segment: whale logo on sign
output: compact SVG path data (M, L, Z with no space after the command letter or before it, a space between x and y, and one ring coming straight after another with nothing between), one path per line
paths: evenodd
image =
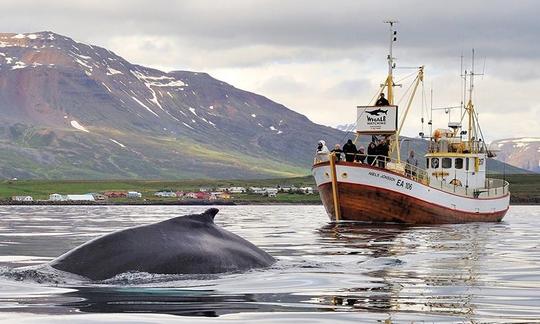
M375 109L377 110L369 111L366 110L366 114L367 113L373 116L379 116L379 115L384 113L386 115L388 111L389 110Z

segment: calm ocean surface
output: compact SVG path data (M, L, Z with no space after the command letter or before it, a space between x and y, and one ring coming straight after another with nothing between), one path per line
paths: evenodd
M15 267L41 264L94 237L116 230L136 225L147 224L175 216L204 211L207 207L193 206L40 206L36 207L0 206L0 320L19 323L145 322L232 323L243 322L266 323L282 322L309 323L366 322L536 322L540 321L540 207L513 206L502 223L495 223L415 227L344 224L337 227L330 224L322 206L220 206L216 223L254 243L278 259L278 263L268 269L214 276L194 277L129 273L101 282L89 282L47 270L19 270Z

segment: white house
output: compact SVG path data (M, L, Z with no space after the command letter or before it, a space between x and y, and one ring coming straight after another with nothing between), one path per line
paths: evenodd
M298 189L300 190L305 194L313 194L313 188L311 187L302 187Z
M67 201L67 196L65 195L63 195L55 193L49 196L49 201Z
M259 187L249 187L249 189L252 193L257 194L265 194L266 192L267 191L263 188Z
M219 192L237 193L244 193L246 192L246 188L244 187L223 187L216 190Z
M165 198L170 198L177 197L176 193L175 192L167 191L159 191L154 194L155 196Z
M68 201L95 201L95 199L93 195L89 194L69 194L66 196Z
M127 198L133 199L142 198L142 194L138 192L134 191L128 191L127 194Z
M33 197L29 196L14 196L10 199L13 201L20 201L29 202L33 201Z
M276 197L277 193L278 193L278 189L276 188L266 187L268 188L262 188L265 190L265 194L269 197Z

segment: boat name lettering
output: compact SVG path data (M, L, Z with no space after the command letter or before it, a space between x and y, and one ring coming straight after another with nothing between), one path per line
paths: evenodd
M412 183L408 182L398 179L396 183L396 186L402 187L409 190L412 190Z
M384 174L382 175L381 176L382 179L387 179L387 180L395 182L396 180L396 179L390 176L388 176Z

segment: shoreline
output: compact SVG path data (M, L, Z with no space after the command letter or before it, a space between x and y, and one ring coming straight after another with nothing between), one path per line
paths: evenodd
M31 202L17 201L0 201L0 206L153 206L151 205L159 206L200 206L233 206L256 205L322 205L322 202L312 202L308 201L304 202L286 202L270 201L266 202L262 201L253 201L251 202L245 201L173 201L169 202L165 201L129 202L93 202L89 201L85 202L77 201L35 201Z
M194 201L167 201L125 202L99 202L63 201L35 201L31 202L15 201L0 201L0 206L217 206L236 206L259 205L303 205L322 206L322 202L318 202L308 201L304 202L300 201L294 202L262 201ZM520 201L516 202L511 202L509 206L535 206L540 205L540 201Z

